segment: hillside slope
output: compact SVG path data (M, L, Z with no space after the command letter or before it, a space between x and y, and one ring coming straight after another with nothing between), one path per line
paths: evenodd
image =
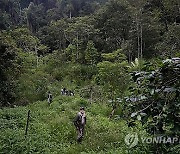
M138 144L138 145L130 150L124 142L124 138L128 133L132 133L134 131L138 132L141 134L146 134L142 130L140 124L138 127L130 128L127 126L126 121L120 120L109 120L108 116L110 112L110 108L105 105L99 105L98 103L90 105L87 101L83 99L78 97L74 97L58 96L54 100L50 107L48 105L46 101L34 103L25 107L18 107L9 109L5 108L0 110L0 153L5 154L18 153L16 154L27 153L41 153L45 154L52 153L70 154L83 153L111 153L115 154L132 153L147 153L148 149L145 145ZM72 122L80 106L86 106L87 122L85 136L82 144L76 144L76 132L74 126ZM28 110L31 110L30 116L30 120L28 134L25 138L25 128Z

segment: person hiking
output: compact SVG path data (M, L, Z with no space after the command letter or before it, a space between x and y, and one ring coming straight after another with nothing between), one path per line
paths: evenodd
M64 95L66 95L66 88L62 88L61 90L61 94Z
M84 107L82 107L80 108L80 112L78 112L78 113L74 120L74 124L76 128L78 134L77 138L77 142L80 143L82 140L84 134L84 130L86 122L86 118L85 111Z
M52 95L50 91L48 93L48 104L49 106L52 102Z

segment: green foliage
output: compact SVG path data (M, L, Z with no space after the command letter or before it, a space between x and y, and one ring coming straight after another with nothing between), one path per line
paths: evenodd
M178 52L179 28L179 15L178 0L173 0L171 4L168 0L161 1L160 0L147 2L146 0L142 0L137 3L131 0L114 0L110 1L104 0L78 0L74 1L70 0L51 0L47 1L40 0L36 1L30 0L26 1L22 0L11 0L7 2L3 0L0 0L0 9L1 15L0 29L11 29L15 27L20 27L25 26L38 37L43 44L49 49L54 50L61 50L66 48L70 44L78 45L82 41L84 51L86 47L86 43L92 39L99 52L111 52L122 48L124 53L131 62L136 57L140 58L145 57L146 59L158 56L164 57L173 56ZM78 60L80 61L84 59L84 55ZM102 6L106 1L107 3Z
M43 55L48 52L48 47L40 43L40 41L36 36L32 36L34 35L26 28L16 28L18 29L11 30L8 32L11 37L13 38L16 43L17 47L22 49L24 53L25 52L33 52L38 55Z
M45 20L45 9L43 5L42 4L36 5L32 2L31 1L26 11L27 20L27 24L30 31L33 32L37 32L40 26L46 25L47 24L47 20Z
M163 41L162 41L157 44L157 48L162 56L163 57L167 58L168 57L174 57L178 52L179 54L180 45L179 47L180 43L179 41L180 35L180 26L175 24L174 25L170 25L169 27L169 31L164 34Z
M147 66L147 68L148 66L149 68L148 63L144 66L145 63L146 62L141 59L136 58L134 62L133 63L132 61L130 66L128 66L130 72L137 71L139 71L143 69L143 67Z
M179 81L178 77L180 72L179 69L179 58L175 58L171 59L168 59L164 61L162 65L158 70L137 72L133 73L133 80L136 81L137 85L136 87L132 88L131 93L132 91L132 96L127 100L131 103L129 105L131 109L134 113L131 114L132 117L136 117L140 120L147 125L147 129L152 133L158 133L162 134L162 133L170 135L179 135L178 129L179 125L178 123L179 111L179 104L180 100L179 93Z
M39 100L43 100L47 98L46 94L48 90L48 86L49 82L48 79L50 80L48 75L41 71L33 71L33 70L20 76L19 80L18 78L17 95L20 100L19 101L23 103L33 102ZM31 74L31 76L28 75Z
M66 49L66 51L67 59L73 62L76 62L77 58L78 51L77 46L70 44Z
M95 22L94 18L91 16L87 16L83 17L73 18L71 20L67 20L68 24L68 28L64 31L67 33L68 40L72 43L74 39L80 40L84 42L86 42L91 39L93 38L94 34L95 34L99 31L94 27L94 22Z
M68 26L68 22L67 21L62 19L63 20L60 20L56 22L52 22L48 25L50 26L45 26L40 28L37 34L38 34L38 36L42 42L43 44L47 44L50 49L55 50L60 49L58 50L65 49L67 47L66 44L67 40L68 41L66 37L67 37L65 31L66 30Z
M131 18L128 12L129 12L126 5L124 5L123 1L113 0L106 3L106 5L97 13L96 20L96 24L95 24L97 28L100 32L98 33L99 39L99 43L98 41L100 47L103 46L103 51L110 52L108 51L113 51L118 49L122 47L121 46L122 42L128 38L128 35L131 24Z
M21 48L26 52L30 52L34 51L35 45L36 47L38 43L39 45L39 41L37 37L32 36L31 32L26 28L20 28L12 30L9 32L10 34L16 42L16 44L17 44L19 48Z
M98 60L99 55L98 54L97 50L94 46L94 45L93 41L88 41L88 42L85 52L85 58L87 63L91 65L96 64Z
M126 57L123 53L122 55L122 50L120 49L117 50L111 53L106 53L102 54L102 58L106 61L115 62L121 62L126 60Z
M60 96L56 97L50 107L48 107L47 102L40 102L40 101L25 107L18 107L11 109L6 109L0 110L0 122L1 120L0 133L0 151L4 153L65 153L72 154L81 152L82 153L113 153L115 152L128 153L129 148L125 145L124 140L125 135L134 131L140 133L146 133L142 130L142 126L139 125L139 128L135 129L128 128L128 127L125 121L111 121L105 116L109 109L106 105L100 106L102 105L95 104L92 106L87 106L86 101L80 98L64 97ZM85 136L83 140L82 144L76 144L76 131L72 121L77 113L82 102L86 106L87 122ZM24 129L26 124L27 112L29 109L31 110L30 115L30 120L29 124L28 135L24 138ZM130 150L134 152L142 152L147 153L148 146L137 145L137 146Z
M84 82L88 82L88 81L92 80L93 76L96 75L97 71L97 70L96 66L91 66L76 64L72 64L68 66L69 70L68 75L71 81L72 80L73 80L78 83L78 85Z
M109 98L113 99L117 97L122 97L124 94L127 88L128 88L129 76L126 72L126 70L125 66L127 65L126 62L118 63L114 63L106 61L102 61L104 62L98 63L97 68L98 66L98 73L96 79L97 79L97 83L103 86L103 88Z
M17 74L18 76L18 69L19 65L17 63L17 53L19 50L16 45L13 39L5 33L4 32L0 32L0 71L0 93L0 98L1 98L0 102L0 106L5 106L13 104L15 99L15 94L13 90L15 85L14 84L14 79L15 81Z

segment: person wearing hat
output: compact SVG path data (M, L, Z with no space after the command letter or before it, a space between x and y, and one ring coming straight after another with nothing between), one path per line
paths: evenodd
M81 142L84 134L84 130L86 122L86 118L85 111L84 107L81 107L80 109L80 113L79 111L78 113L74 120L74 124L76 128L78 134L77 141L79 144Z

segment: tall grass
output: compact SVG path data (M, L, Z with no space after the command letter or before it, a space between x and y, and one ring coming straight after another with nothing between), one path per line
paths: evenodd
M92 154L98 153L102 154L106 153L110 154L137 153L148 153L149 146L142 145L138 145L130 150L124 142L124 136L135 131L139 133L145 133L141 125L133 128L129 128L124 120L110 120L108 116L110 109L107 105L93 104L89 104L86 100L79 97L78 96L74 97L59 96L54 99L53 103L49 107L46 101L40 101L29 105L25 107L18 107L9 109L5 108L0 110L0 153L5 154L13 154L40 153L47 154L51 153L58 154L77 154L81 153L83 154L87 153ZM82 144L76 143L76 131L72 122L79 109L80 106L84 106L86 109L87 119L87 123L86 127L85 134ZM28 110L31 110L29 128L27 137L24 136L27 114Z

